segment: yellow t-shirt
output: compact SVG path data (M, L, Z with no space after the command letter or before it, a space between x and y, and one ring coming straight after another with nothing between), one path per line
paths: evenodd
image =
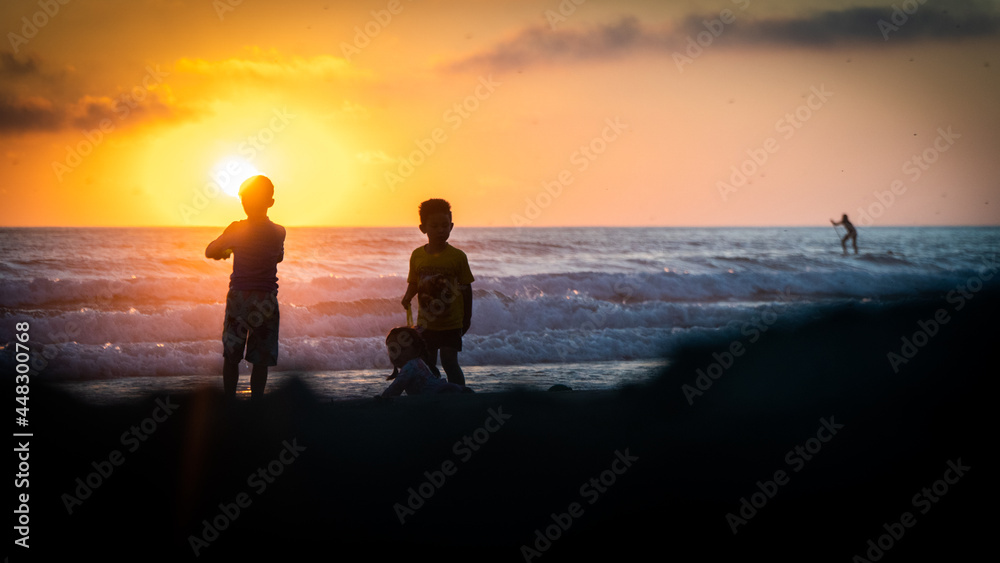
M423 245L412 252L410 260L407 283L417 283L419 310L417 324L430 330L441 330L462 329L464 306L462 295L459 290L460 286L470 284L475 280L464 252L448 244L445 250L437 254L428 254Z

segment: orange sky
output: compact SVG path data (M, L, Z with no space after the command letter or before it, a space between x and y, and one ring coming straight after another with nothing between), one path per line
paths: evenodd
M0 4L0 78L0 225L224 225L243 216L237 199L226 194L250 173L266 173L277 186L271 218L285 225L414 225L418 202L434 196L451 200L457 226L633 225L820 225L844 212L875 225L1000 225L1000 104L1000 13L995 2L767 2L756 0L702 2L522 1L498 2L421 1L107 0L43 0Z

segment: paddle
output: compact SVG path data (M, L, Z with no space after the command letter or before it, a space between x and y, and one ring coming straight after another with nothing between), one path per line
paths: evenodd
M847 254L846 246L846 242L842 236L839 233L838 225L831 220L831 223L837 235L838 239L842 244L844 256ZM845 229L846 231L846 226Z

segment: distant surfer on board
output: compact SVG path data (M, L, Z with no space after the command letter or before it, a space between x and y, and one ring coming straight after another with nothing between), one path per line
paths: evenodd
M834 226L843 225L847 233L842 237L841 242L844 254L847 255L846 244L847 239L851 239L855 254L858 254L857 241L857 233L855 228L849 220L847 215L844 213L840 222L834 222L831 218L831 222Z

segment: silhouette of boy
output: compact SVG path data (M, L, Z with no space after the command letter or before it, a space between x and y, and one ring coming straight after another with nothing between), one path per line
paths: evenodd
M402 300L403 307L408 310L413 297L418 295L419 311L417 325L426 344L431 362L435 364L440 350L441 364L446 373L448 381L460 385L465 385L464 374L458 362L458 352L462 350L462 336L470 329L472 310L472 293L470 284L475 281L465 253L447 243L453 226L450 203L442 199L431 199L419 204L420 231L427 235L428 243L414 250L411 255L407 280L408 286Z
M244 357L252 365L251 380L251 399L258 399L263 395L269 366L277 365L278 352L279 312L277 298L277 264L283 260L283 247L286 231L267 217L267 210L274 204L272 183L267 177L259 175L248 179L240 186L239 195L248 219L231 223L220 236L208 245L205 252L206 257L218 260L234 255L233 271L230 277L223 331L224 360L223 369L224 392L228 397L235 398L239 372L239 363Z
M849 220L847 215L843 214L841 222L834 222L831 218L831 222L834 226L841 225L845 227L846 232L841 241L844 255L847 255L846 245L846 241L850 238L852 241L854 253L858 255L857 240L857 233L855 228Z

